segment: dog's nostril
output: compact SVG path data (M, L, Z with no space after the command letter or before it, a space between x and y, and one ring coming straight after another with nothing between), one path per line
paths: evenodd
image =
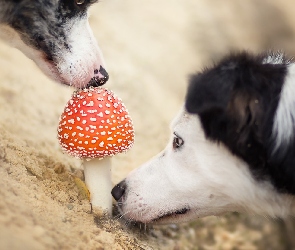
M124 195L126 188L126 184L125 180L123 180L112 189L111 193L115 200L117 201Z

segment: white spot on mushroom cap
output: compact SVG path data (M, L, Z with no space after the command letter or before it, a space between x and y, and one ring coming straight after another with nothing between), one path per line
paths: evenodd
M73 124L74 124L74 119L70 119L69 118L68 123Z
M92 100L87 104L85 105L91 107L94 106L94 102Z
M91 110L87 110L88 113L93 113L91 114L97 113L97 110L95 109Z

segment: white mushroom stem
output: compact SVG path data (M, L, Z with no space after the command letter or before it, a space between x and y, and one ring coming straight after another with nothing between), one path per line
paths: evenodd
M111 215L112 209L112 203L111 190L112 186L111 179L111 157L106 157L102 159L97 158L88 160L83 160L85 180L86 185L89 190L90 194L90 200L93 208L100 208L106 211Z

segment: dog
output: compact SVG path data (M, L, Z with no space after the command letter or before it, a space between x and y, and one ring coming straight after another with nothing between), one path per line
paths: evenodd
M0 0L0 37L11 45L17 48L34 61L45 74L55 81L78 88L82 88L88 85L102 85L107 81L109 76L105 68L105 63L101 52L90 28L88 21L88 8L97 0L36 0L32 1L28 0Z
M119 211L126 220L145 223L172 223L183 222L211 215L220 215L226 212L244 212L272 217L284 218L294 214L295 198L295 63L282 53L265 53L258 55L253 55L247 52L239 52L231 54L199 73L193 74L190 78L184 106L171 125L171 137L166 148L151 160L134 170L122 181L113 188L112 194L118 205Z

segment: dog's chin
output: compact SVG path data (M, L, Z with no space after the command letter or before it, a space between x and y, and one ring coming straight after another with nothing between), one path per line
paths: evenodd
M40 56L37 58L32 58L42 71L45 75L54 81L62 84L76 88L76 89L80 88L84 88L88 86L91 81L97 82L97 85L101 85L103 84L98 84L100 81L94 79L93 75L89 75L81 76L78 77L69 73L60 72L59 69L54 61L46 59L46 56Z
M49 60L46 59L45 56L40 56L42 57L36 58L38 59L32 58L34 61L45 75L56 82L58 82L62 84L70 86L71 84L62 77L53 61Z
M87 88L91 86L95 87L104 85L108 79L108 75L105 71L105 75L104 75L100 72L99 71L96 75L92 74L90 70L86 67L89 72L87 73L86 69L81 71L85 73L83 74L71 74L71 70L64 69L62 70L56 65L58 64L53 61L49 60L48 61L44 55L42 58L38 58L35 62L43 72L46 75L53 80L62 84L70 86L76 88L76 89ZM93 68L90 65L89 68Z
M82 81L74 81L69 77L68 76L69 79L62 74L61 73L58 69L55 62L46 58L46 55L38 51L38 54L36 54L32 57L30 57L47 77L54 81L68 86L72 86L76 88L80 88L85 86L87 85L86 81L85 81L84 85Z

